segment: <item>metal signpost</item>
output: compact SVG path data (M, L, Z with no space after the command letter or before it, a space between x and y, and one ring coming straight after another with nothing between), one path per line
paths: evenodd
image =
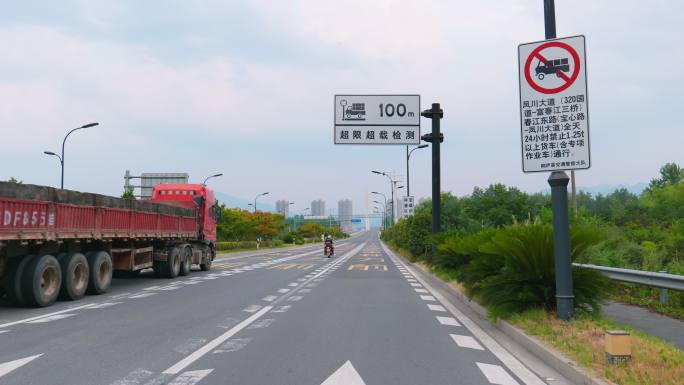
M545 41L521 44L518 48L520 94L522 163L524 172L537 172L552 171L548 179L552 194L553 228L557 318L566 321L572 319L574 312L574 300L568 215L567 186L570 179L564 170L586 169L590 168L589 124L585 48L585 36L578 36L556 39L555 13L554 0L544 0Z
M334 130L334 144L420 144L420 95L335 95L334 100L335 111Z

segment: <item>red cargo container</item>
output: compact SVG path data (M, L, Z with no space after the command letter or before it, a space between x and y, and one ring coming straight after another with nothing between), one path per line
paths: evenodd
M220 212L212 191L200 184L158 185L154 187L152 201L137 201L47 187L0 182L0 295L4 291L9 300L19 305L47 306L59 297L72 300L82 297L87 291L96 294L103 293L108 289L114 272L132 274L151 266L159 276L172 277L189 274L192 264L198 264L202 270L208 270L215 255L216 223Z

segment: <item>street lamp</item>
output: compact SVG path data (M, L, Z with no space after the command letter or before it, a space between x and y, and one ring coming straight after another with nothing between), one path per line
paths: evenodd
M392 203L391 210L391 224L394 225L394 209L395 205L394 196L395 183L398 181L393 180L391 176L384 172L376 171L373 170L372 173L373 173L385 176L389 179L390 183L391 191L391 198L392 196L391 203Z
M265 192L260 194L259 194L255 197L254 202L254 213L256 213L257 209L255 208L257 208L256 204L257 200L258 197L263 196L269 194L269 192Z
M406 196L410 196L410 187L409 166L409 161L411 153L416 150L428 147L428 145L427 144L423 144L414 148L409 151L409 147L407 144L406 149L406 174L407 188L407 192Z
M372 194L375 194L380 195L383 197L384 201L383 205L384 207L384 213L385 213L383 217L383 226L386 227L387 221L387 209L388 205L387 203L387 199L385 195L379 192L372 192ZM380 204L380 202L376 201L373 202L376 203Z
M96 122L92 123L86 124L80 127L75 128L69 131L66 135L63 140L61 156L58 155L53 152L48 151L44 151L44 154L57 156L59 158L61 167L61 181L60 188L64 190L64 176L65 154L65 144L68 137L75 131L86 128L93 127L99 125L99 123Z
M217 174L215 174L208 177L204 179L203 183L202 184L202 185L206 185L207 180L208 180L212 178L223 176L223 174L221 173Z

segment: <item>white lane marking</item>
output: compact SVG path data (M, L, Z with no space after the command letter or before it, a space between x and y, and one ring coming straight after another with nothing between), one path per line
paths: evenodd
M292 296L287 299L287 301L298 301L302 299L303 297L304 296L300 296L296 295L298 296Z
M444 317L438 316L436 317L440 324L450 326L461 326L455 318L451 317Z
M239 350L246 346L250 341L251 343L252 338L242 338L238 339L232 339L225 342L225 343L215 350L214 350L212 354L216 354L234 352Z
M0 334L6 333L10 331L11 330L0 330Z
M286 293L290 291L290 289L282 288L284 289L279 289L278 292L281 293Z
M329 377L320 385L366 385L362 378L353 366L350 361L347 361L339 368Z
M117 305L123 303L121 302L104 302L106 303L97 304L90 307L87 309L101 309Z
M272 306L265 306L260 310L241 322L237 325L216 338L194 352L185 358L163 372L167 374L176 374L202 357L245 328L272 309Z
M127 375L122 379L114 382L110 385L136 385L140 384L154 374L153 372L142 368L138 368Z
M302 282L308 280L306 279L308 278L305 277L297 279L298 282Z
M432 295L449 310L449 312L457 318L460 322L465 327L513 373L527 385L544 385L546 384L506 350L497 342L480 328L477 324L467 317L443 296L413 271L413 267L407 267L425 287L429 288ZM396 260L394 262L401 261L383 244L381 244L386 253ZM403 261L397 263L403 264Z
M257 329L269 327L275 320L276 319L263 319L254 323L247 328L248 329Z
M167 385L193 385L199 382L213 371L213 369L207 369L205 370L198 370L185 372L172 381Z
M268 296L267 296L261 299L268 302L270 302L274 301L274 300L278 297L274 295L270 295Z
M0 363L0 377L1 377L18 368L22 366L27 364L37 358L44 354L39 354L37 355L31 356L11 361L3 363Z
M182 287L176 284L175 284L174 285L170 285L163 287L161 287L157 290L169 291L176 290L181 288Z
M313 290L312 289L306 288L304 289L299 290L299 293L304 294L309 293Z
M299 284L300 283L294 282L291 283L287 286L294 287L295 287L299 285Z
M143 298L151 296L158 294L159 293L150 292L146 292L148 293L143 293L135 295L128 297L128 298L132 299L136 299Z
M74 307L59 311L42 315L24 319L3 324L0 324L0 329L19 324L26 323L46 317L65 313L86 308L88 308L96 303L87 304L80 306Z
M207 338L200 338L194 337L187 340L186 342L175 347L173 350L181 354L185 355L190 353L195 350L200 346L207 342Z
M121 293L116 295L112 295L108 297L111 299L115 299L114 300L123 298L132 294L133 293L127 292L123 293Z
M519 385L519 383L512 378L505 370L504 368L498 365L487 364L485 363L476 362L477 365L489 382L493 384L502 385Z
M435 297L434 297L430 295L420 295L420 298L425 301L435 301Z
M244 309L243 310L244 312L253 313L257 312L262 307L259 305L251 305Z
M461 347L469 348L479 350L485 350L473 337L462 335L452 334L450 335L456 344Z
M185 280L180 282L183 284L186 285L192 285L200 283L199 281L191 280Z
M45 323L54 321L74 316L77 314L66 314L62 313L64 314L59 314L41 318L36 320L25 322L29 324Z
M420 288L416 288L415 290L414 288L415 292L420 293L427 293L429 292L425 289Z
M422 285L418 283L411 283L410 285L414 287L422 287Z
M220 278L221 277L213 276L206 276L201 278L204 280L212 280Z
M428 308L432 311L436 311L445 312L446 310L442 305L436 304L427 304Z
M291 305L283 305L285 306L281 306L274 308L273 313L283 313L290 309L291 307Z
M414 279L407 279L408 282L414 283L418 282Z
M155 290L159 288L161 286L157 285L154 285L156 286L152 286L145 288L141 289L143 290Z

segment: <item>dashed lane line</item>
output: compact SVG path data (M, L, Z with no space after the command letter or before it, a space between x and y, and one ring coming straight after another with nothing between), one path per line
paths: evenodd
M481 329L478 325L459 310L442 295L422 278L414 272L413 267L407 266L385 245L381 243L382 247L386 253L395 263L408 269L417 280L422 283L439 302L444 305L453 316L467 329L512 372L516 374L526 385L545 385L545 383L510 353L506 350L495 340ZM495 365L478 363L478 365L490 382L497 384L484 372L487 371L494 378L509 382L497 382L502 385L518 384L502 367ZM491 368L498 366L500 370ZM508 376L512 382L505 378Z
M472 349L481 350L485 350L473 337L464 335L451 334L451 336L454 341L458 346Z
M295 293L297 289L285 294L280 298L273 302L273 306L265 306L229 330L209 342L163 372L165 374L177 374L196 361L222 344L236 334L256 321L261 317L273 309L275 305L287 300L291 295ZM333 262L329 267L335 266L337 264L342 263L358 252L366 244L364 242L337 261ZM310 279L301 283L300 288L304 287L307 284L313 279L323 273L319 273ZM279 312L287 311L290 308L282 305Z
M519 383L512 378L501 366L477 362L476 364L490 383L500 385L519 385Z

